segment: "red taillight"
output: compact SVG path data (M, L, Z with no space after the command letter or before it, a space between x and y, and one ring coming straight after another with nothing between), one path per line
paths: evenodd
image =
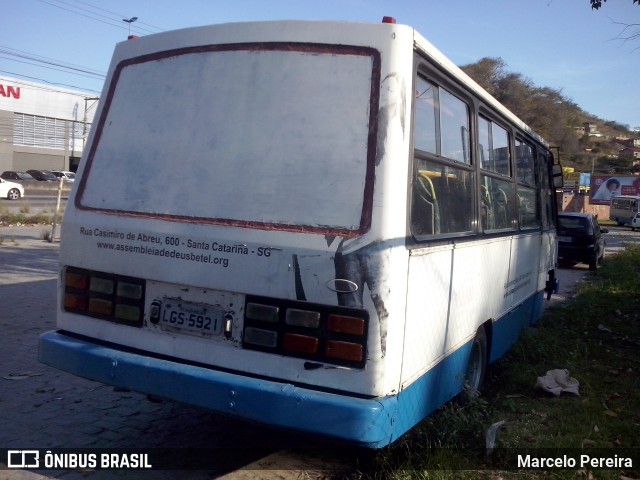
M287 333L284 336L283 345L284 349L288 351L309 354L314 354L318 352L319 338L303 335Z
M64 306L65 310L69 310L82 311L86 310L88 305L88 301L87 297L81 295L77 295L69 293L65 293L64 300Z

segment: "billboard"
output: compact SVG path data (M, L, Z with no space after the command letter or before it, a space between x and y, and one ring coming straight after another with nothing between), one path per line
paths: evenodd
M597 204L608 205L612 196L621 195L640 195L640 176L629 176L591 175L591 196L590 200L591 204Z
M578 190L580 185L580 173L572 171L567 171L567 169L562 169L564 170L563 175L563 185L565 189Z

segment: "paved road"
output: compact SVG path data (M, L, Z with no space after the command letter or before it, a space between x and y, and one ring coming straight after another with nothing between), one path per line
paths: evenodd
M0 227L0 369L0 449L51 448L223 448L224 461L232 471L249 465L250 469L231 474L230 478L283 478L293 476L295 471L277 472L273 453L296 446L314 446L313 440L291 434L286 434L221 417L208 412L170 402L152 403L141 394L121 391L56 370L37 362L37 342L40 334L55 328L54 308L57 288L56 277L58 246L39 239L48 227ZM225 471L193 472L147 472L143 475L138 471L60 471L39 472L53 478L98 480L107 479L170 479L179 477L190 480L218 478ZM40 477L31 473L0 469L0 480L33 479ZM265 465L269 470L256 471Z
M231 474L227 478L299 478L300 468L305 470L304 478L313 478L307 458L297 463L295 457L281 454L281 450L294 446L317 447L311 439L278 432L228 419L190 407L169 402L153 403L138 393L117 391L110 387L76 377L40 364L37 359L37 341L40 334L56 327L54 315L58 245L41 240L50 227L0 227L0 448L209 448L232 447L231 470L248 466L250 470L241 470ZM177 477L177 472L161 472L93 471L60 470L41 472L52 478L99 480L107 479L150 478L163 480ZM560 270L562 291L553 297L554 303L570 297L576 285L588 271L586 266ZM610 253L624 247L622 241L640 243L640 234L614 228L609 236ZM211 471L207 472L181 472L180 478L195 480L217 478L226 472ZM0 470L0 480L34 479L39 477L32 473ZM291 465L289 470L272 470L282 466L282 462Z
M587 264L578 264L570 268L562 268L558 269L558 277L560 284L560 291L553 295L550 302L545 302L545 307L552 306L567 299L572 298L575 294L577 288L585 279L585 275L589 272ZM640 245L640 232L632 232L629 227L608 227L609 233L605 234L606 247L605 248L605 258L615 254L623 250L628 245Z

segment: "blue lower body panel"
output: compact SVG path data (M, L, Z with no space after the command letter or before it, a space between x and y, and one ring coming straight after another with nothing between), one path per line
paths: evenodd
M87 338L69 335L62 331L52 331L41 335L39 345L39 361L75 375L103 383L161 397L272 426L336 438L371 448L380 448L390 444L462 390L472 342L465 344L396 395L368 399L321 391L272 380L249 377L238 373L217 370L119 349L112 345L107 346ZM518 307L493 323L489 364L500 357L516 340L521 330L536 320L541 310L542 293L531 297Z
M397 396L374 399L365 399L302 388L286 383L254 378L147 356L95 343L88 339L74 337L59 331L43 333L39 342L39 360L43 363L78 376L103 383L165 398L273 426L338 438L373 448L385 446L393 441L393 420L397 411Z

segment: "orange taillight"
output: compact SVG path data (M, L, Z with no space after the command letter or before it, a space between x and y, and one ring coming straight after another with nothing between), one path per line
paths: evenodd
M328 316L328 330L340 333L362 336L365 332L365 322L363 318L360 318L334 314Z
M325 353L327 357L340 360L344 360L354 362L361 362L363 359L363 347L359 344L348 342L331 340L327 342Z

